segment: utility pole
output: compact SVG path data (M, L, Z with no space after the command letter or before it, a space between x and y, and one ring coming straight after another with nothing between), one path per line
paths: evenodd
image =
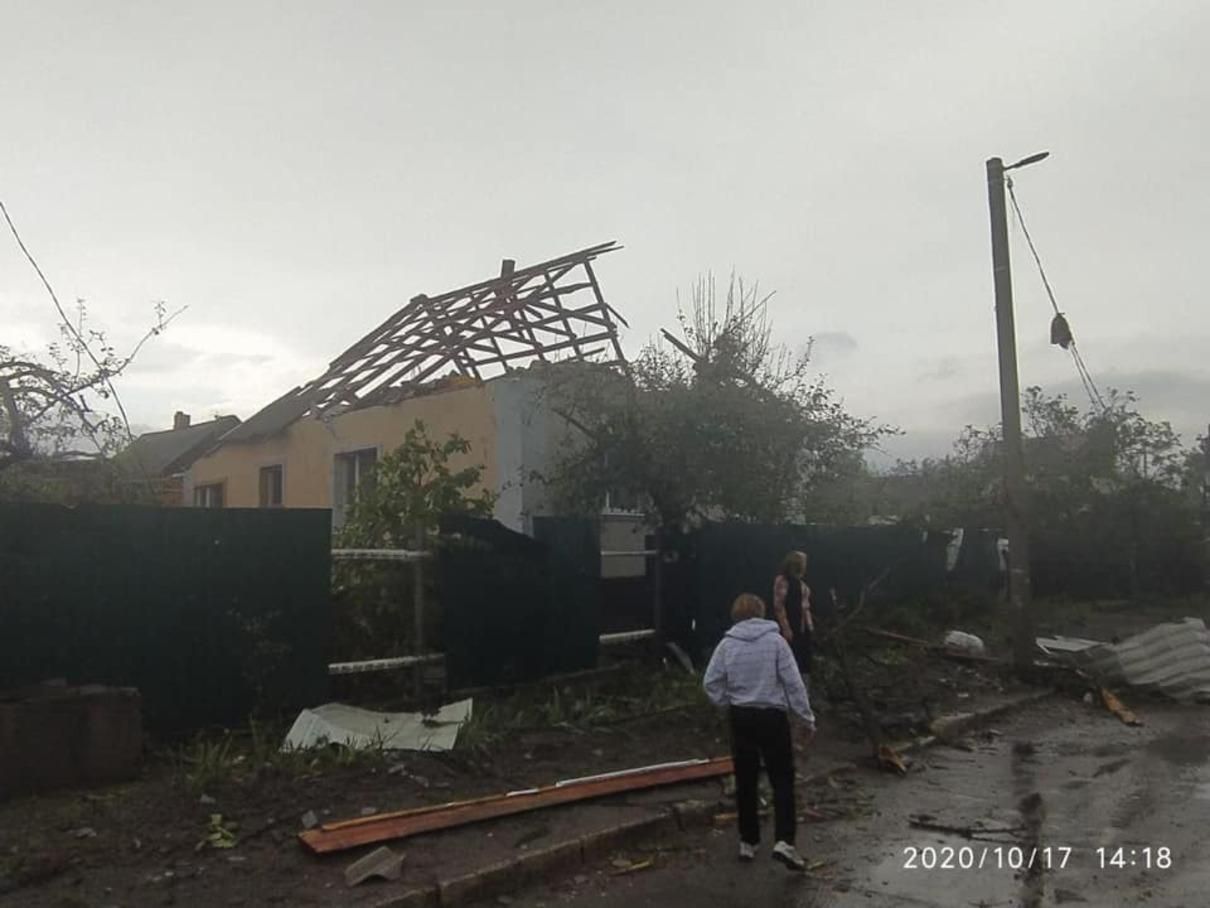
M1202 475L1201 498L1202 552L1203 562L1203 581L1205 586L1210 587L1210 427L1207 427L1207 433L1202 440Z
M986 164L990 218L999 367L1006 526L1009 548L1009 598L1013 613L1014 666L1019 676L1028 674L1033 660L1034 634L1031 610L1030 571L1025 474L1009 248L1005 186L1005 172L1043 159L1049 155L1043 151L1006 167L999 157L989 159Z

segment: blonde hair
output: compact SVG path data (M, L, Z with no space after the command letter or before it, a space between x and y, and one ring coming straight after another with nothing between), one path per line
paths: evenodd
M760 597L749 593L743 593L736 598L731 608L732 621L737 622L753 618L764 618L766 614L766 605Z
M785 556L782 563L782 572L790 576L801 577L805 572L807 565L808 557L806 553L801 551L792 551Z

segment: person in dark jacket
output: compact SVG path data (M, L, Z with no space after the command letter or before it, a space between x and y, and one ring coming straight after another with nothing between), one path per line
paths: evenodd
M715 705L728 708L731 731L740 840L739 855L743 861L753 861L760 838L758 807L758 774L762 760L774 792L775 840L772 857L793 870L804 871L807 865L795 847L796 819L794 783L795 772L789 713L795 714L806 727L808 739L814 734L815 722L804 683L791 651L776 622L765 619L765 602L753 594L742 594L732 605L733 625L716 648L704 676L705 692Z
M773 584L773 610L782 634L791 647L797 666L805 681L809 677L813 647L814 621L811 606L811 592L804 579L808 561L806 553L798 551L788 553Z

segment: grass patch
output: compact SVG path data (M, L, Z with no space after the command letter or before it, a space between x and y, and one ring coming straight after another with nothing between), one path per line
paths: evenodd
M359 766L377 766L386 763L388 752L382 742L358 750L336 743L308 749L281 749L287 728L251 721L245 728L198 733L190 742L173 749L171 758L179 780L195 792L202 793L231 784L243 784L268 775L296 778Z
M498 700L481 700L476 703L472 717L461 729L458 742L459 749L484 752L517 733L556 728L575 733L666 712L709 708L699 677L677 669L638 668L611 682L597 686L567 685L529 689Z

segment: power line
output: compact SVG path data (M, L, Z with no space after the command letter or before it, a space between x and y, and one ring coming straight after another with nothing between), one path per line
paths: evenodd
M1016 220L1020 227L1033 257L1047 295L1057 318L1065 318L1058 306L1054 293L1032 237L1029 231L1015 193L1014 183L1011 177L1006 177L1006 184ZM1098 388L1079 351L1074 337L1069 334L1067 348L1072 356L1073 362L1084 389L1093 405L1103 410L1108 408Z

